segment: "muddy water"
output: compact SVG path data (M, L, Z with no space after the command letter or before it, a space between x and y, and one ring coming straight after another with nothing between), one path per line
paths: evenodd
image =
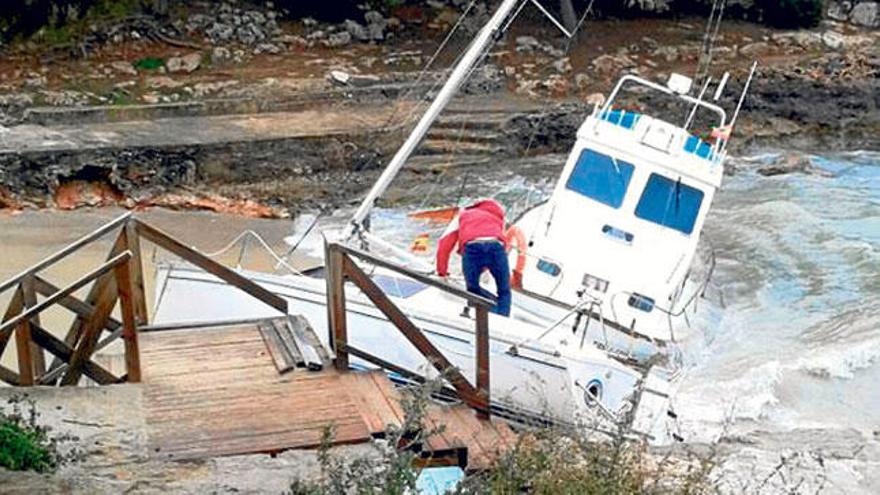
M0 281L8 279L125 212L119 209L107 208L103 209L84 209L70 212L48 211L26 211L18 215L0 214ZM138 213L138 217L206 253L212 253L222 249L243 231L252 230L267 242L276 252L284 252L286 245L283 240L291 231L291 221L268 220L226 216L204 212L176 212L157 209ZM57 286L67 285L95 268L105 261L114 237L109 235L40 273ZM143 244L148 308L152 308L154 275L156 262L173 258L148 243ZM73 319L72 314L60 308L52 308L41 316L43 326L57 335L63 335ZM266 271L272 271L275 261L251 240L243 258L246 267ZM241 253L239 244L216 256L216 260L235 267ZM17 366L12 345L3 355L2 364L11 367ZM11 290L0 295L0 306L4 311L12 294ZM89 291L87 287L76 294L82 297Z

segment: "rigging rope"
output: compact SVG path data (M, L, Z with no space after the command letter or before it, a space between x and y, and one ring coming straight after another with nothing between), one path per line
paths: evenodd
M708 75L710 69L713 56L713 50L719 34L724 12L727 4L727 0L714 0L707 23L703 39L700 56L694 76L694 81L697 87L701 86L704 78Z
M568 39L564 51L565 55L569 56L572 48L576 39L577 35L591 12L595 0L591 0L578 22L572 31L572 35ZM548 115L548 111L550 103L548 98L544 103L541 114L538 120L538 124L533 128L524 154L527 155L534 143L539 128L541 128ZM549 63L544 66L544 70L551 65L551 63Z
M269 245L259 234L252 230L246 230L237 236L222 248L214 252L201 254L210 258L215 258L224 254L241 242L253 237L277 263L277 266L281 266L289 270L292 274L302 276L301 272L290 265L272 249Z
M430 68L444 49L460 26L463 24L464 20L476 4L478 0L472 0L458 19L456 23L423 67L410 89L400 94L394 103L394 110L385 123L383 130L388 130L400 107L400 103L411 96ZM426 96L436 89L438 82L443 80L441 76L418 101L414 108L417 108L423 104ZM410 110L403 122L407 122L414 112ZM464 52L461 52L456 59L456 64L462 56Z

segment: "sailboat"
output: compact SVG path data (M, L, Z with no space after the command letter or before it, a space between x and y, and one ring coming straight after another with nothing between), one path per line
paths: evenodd
M490 315L491 410L514 421L607 424L629 418L633 432L659 441L671 437L670 381L676 372L667 351L676 338L676 322L706 286L694 270L700 235L713 197L721 183L729 133L749 86L747 82L732 120L719 105L702 99L708 83L698 97L690 96L692 81L675 73L664 85L632 75L623 76L602 105L596 106L577 131L577 139L548 200L529 209L513 223L524 239L510 256L521 277L510 317ZM440 92L364 199L347 226L340 231L323 231L326 239L355 245L420 272L431 273L424 260L370 230L370 216L376 203L489 46L528 1L504 0L464 53ZM459 301L441 291L391 271L373 269L369 275L465 376L474 376L474 320ZM270 310L208 274L187 266L165 264L158 271L155 324L273 316ZM348 343L400 368L430 379L438 374L356 287L346 287ZM241 270L242 274L291 302L291 308L307 319L330 350L326 281L320 271L280 275ZM677 125L671 117L628 111L615 104L621 92L634 87L673 99L692 109L686 122ZM692 134L688 129L697 111L710 115L717 131L713 142ZM370 367L370 363L353 359L352 365Z

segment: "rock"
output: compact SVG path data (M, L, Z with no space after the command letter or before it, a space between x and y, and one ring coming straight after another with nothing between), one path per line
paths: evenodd
M663 57L666 62L673 62L677 60L679 56L678 48L671 46L662 46L653 51L653 55Z
M181 72L192 73L200 67L202 59L202 54L198 52L193 53L180 57L172 57L167 60L165 66L170 73L177 73Z
M852 3L848 1L831 1L826 14L827 17L834 20L845 22L849 20L849 16L852 9Z
M44 75L38 73L32 72L25 78L23 82L23 86L29 88L45 88L48 82L47 79Z
M569 58L567 57L565 58L561 58L555 61L552 65L555 70L560 74L564 74L568 73L572 71L572 65Z
M348 45L352 42L352 35L347 31L342 31L337 33L330 35L328 39L324 41L325 45L331 48L336 48Z
M230 50L224 47L215 47L211 53L211 64L219 65L229 61L232 57Z
M616 56L608 54L598 56L591 64L598 72L610 73L625 69L632 68L636 66L632 59L626 56Z
M591 93L585 100L585 104L586 103L595 107L597 106L601 106L605 104L605 96L601 93Z
M534 51L541 48L541 43L535 37L531 36L518 36L516 39L516 51L522 53L526 53Z
M146 84L148 88L155 89L175 89L185 85L181 82L176 81L168 76L153 76L146 78Z
M775 163L763 166L758 169L757 173L766 177L796 173L800 173L825 176L830 176L830 173L813 166L811 159L808 156L795 153L780 157Z
M876 2L860 2L854 6L850 14L849 21L854 24L865 27L880 27L880 5Z
M367 24L367 28L369 36L373 40L379 41L385 39L385 31L388 25L388 22L381 13L374 11L369 11L365 13L365 21Z
M281 48L273 44L269 43L262 43L257 45L253 52L256 56L263 53L275 54L276 55L282 52Z
M204 32L214 43L226 43L231 42L235 33L235 27L227 24L216 22Z
M333 70L328 73L328 79L333 83L342 86L347 86L351 79L351 74L347 72L338 70Z
M345 20L343 25L347 32L355 39L359 41L370 41L370 34L366 28L357 22L352 20Z
M844 37L842 34L832 31L827 31L822 34L822 41L825 46L833 50L838 50L843 46L844 42Z
M576 87L581 90L586 89L590 85L591 81L590 77L584 73L576 74L574 79Z
M41 91L40 93L43 97L45 103L50 106L60 106L64 107L69 106L78 106L86 104L89 102L89 98L86 94L70 90L64 90L62 91Z
M158 104L160 101L160 97L161 96L156 93L146 93L141 96L141 100L146 103L149 104Z
M126 61L117 61L111 63L111 67L117 72L122 74L135 76L137 75L137 71L131 63Z
M760 54L767 51L769 47L767 42L754 42L743 46L739 50L739 54L747 56L752 57Z
M222 90L239 84L239 82L234 80L229 80L227 81L220 81L208 83L198 83L192 87L192 95L195 97L200 98L222 91Z

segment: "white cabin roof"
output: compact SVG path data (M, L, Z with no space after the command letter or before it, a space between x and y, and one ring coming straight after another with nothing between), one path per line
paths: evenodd
M587 118L578 130L578 139L590 142L590 147L616 151L614 155L636 164L649 163L667 170L671 175L680 174L714 188L720 188L723 172L724 153L718 153L714 147L682 128L651 116L622 110L612 110L608 112L596 112Z

